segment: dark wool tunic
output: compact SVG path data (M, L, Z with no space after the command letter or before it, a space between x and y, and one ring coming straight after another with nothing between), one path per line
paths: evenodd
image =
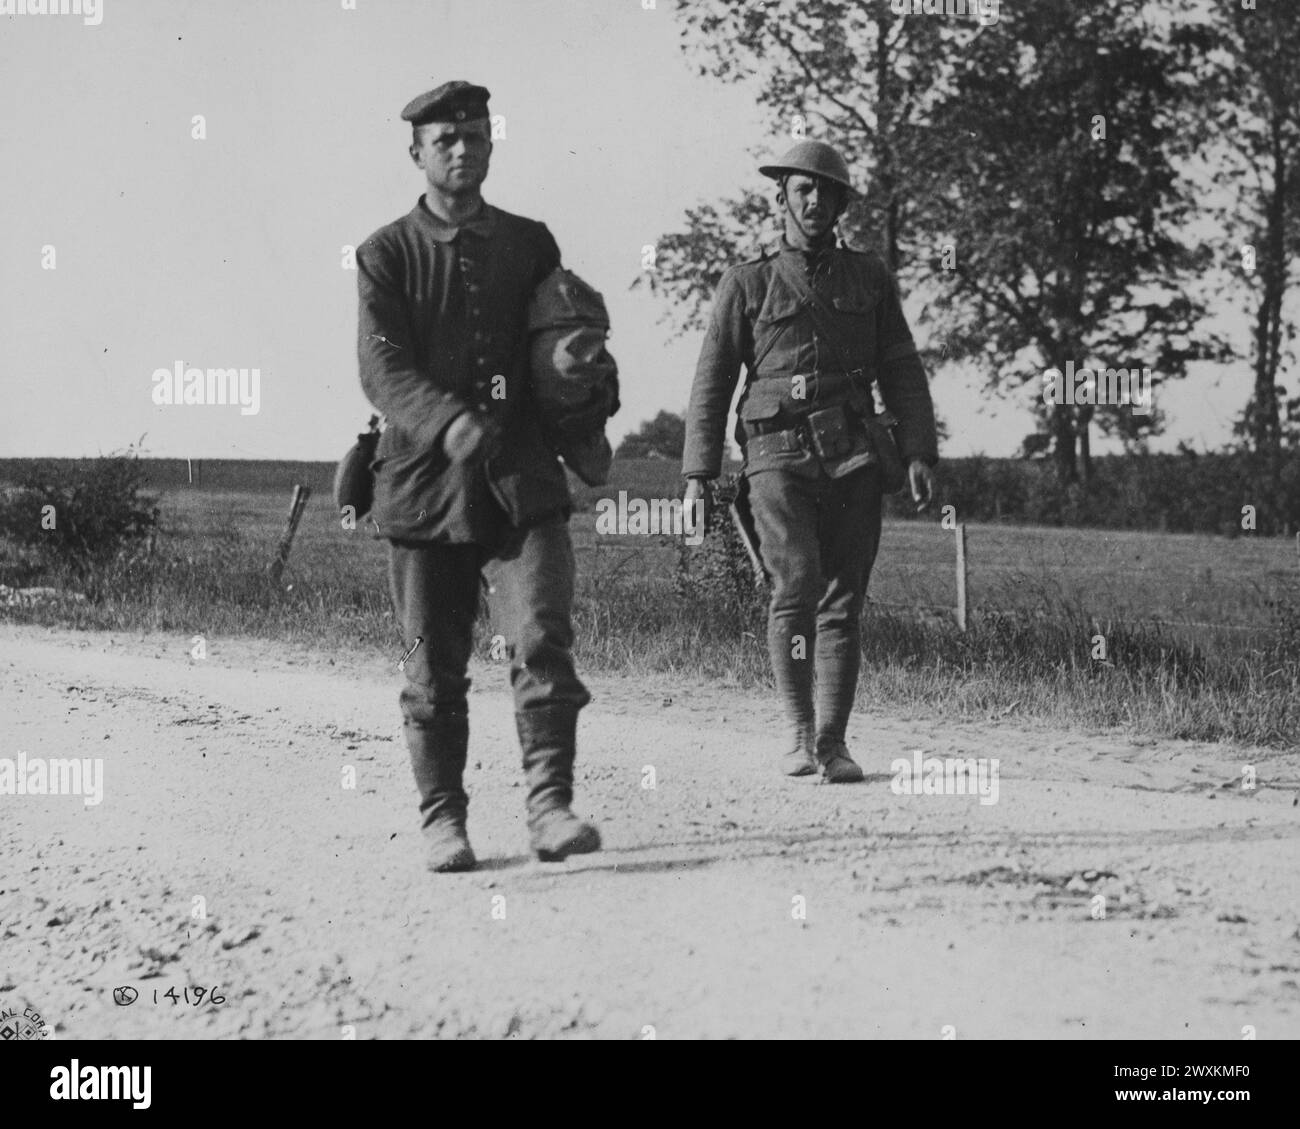
M545 225L486 205L476 218L452 228L429 212L422 199L409 214L377 231L357 249L359 299L358 346L361 384L369 400L387 419L375 458L375 502L370 516L381 538L495 545L509 526L520 528L569 510L570 500L565 474L555 455L545 446L527 387L526 308L533 289L560 263L560 251ZM498 455L469 469L448 459L442 449L443 434L454 419L465 411L485 412L503 427Z

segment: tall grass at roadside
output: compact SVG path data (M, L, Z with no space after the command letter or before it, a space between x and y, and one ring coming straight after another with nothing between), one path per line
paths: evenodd
M1254 630L1173 631L1105 597L1103 560L1083 595L1066 596L1052 571L1034 578L1014 546L1000 550L1017 603L997 611L977 609L965 635L943 614L924 615L869 605L864 616L860 707L953 718L1034 717L1056 725L1124 728L1135 734L1247 742L1275 747L1300 745L1300 598L1282 580ZM205 499L200 510L164 503L164 522L152 552L120 554L94 567L0 540L0 585L41 585L86 595L0 609L0 620L100 630L258 637L310 645L322 650L399 657L402 648L389 605L382 544L342 532L324 508L309 513L283 584L273 584L266 572L283 519L285 498L232 495ZM755 585L742 549L717 525L706 542L705 556L686 560L671 543L590 544L580 557L575 615L577 661L583 672L670 676L691 682L762 690L772 685L765 647L765 593ZM489 661L492 624L479 626L478 655ZM1117 558L1112 581L1116 594L1133 579ZM1094 657L1098 635L1105 637L1105 657Z

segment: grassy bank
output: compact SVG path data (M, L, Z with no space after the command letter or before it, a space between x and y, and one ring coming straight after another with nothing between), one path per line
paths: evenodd
M863 628L862 704L960 718L1028 716L1067 726L1125 727L1135 734L1249 742L1274 747L1300 744L1300 573L1286 542L1189 536L973 527L972 619L968 633L957 632L951 616L918 608L952 606L952 535L935 526L890 523ZM273 584L265 573L285 518L285 497L261 492L174 491L163 498L163 529L151 556L122 557L89 573L66 561L43 564L8 545L0 562L0 585L43 586L85 594L0 610L0 620L103 630L264 637L335 650L401 653L388 602L383 544L340 529L324 503L311 503L282 584ZM576 651L582 669L634 675L660 673L745 687L768 687L762 597L742 577L710 578L699 557L684 562L668 538L597 537L590 511L572 519L579 560ZM487 658L492 627L480 624L480 655ZM1168 627L1158 621L1195 622L1195 627Z

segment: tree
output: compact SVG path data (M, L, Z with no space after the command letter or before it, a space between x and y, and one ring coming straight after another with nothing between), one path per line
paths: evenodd
M638 430L625 436L615 453L618 458L660 457L681 459L685 441L685 421L683 417L666 411L661 411L651 420L643 422Z
M954 65L953 90L932 116L930 128L948 140L949 197L945 209L931 215L949 252L948 269L934 272L930 321L953 358L974 361L993 385L1035 383L1051 368L1151 369L1155 384L1184 375L1192 360L1227 358L1227 344L1199 327L1207 311L1190 287L1212 264L1213 251L1190 233L1198 206L1180 170L1196 138L1197 107L1189 78L1212 37L1196 26L1161 29L1150 20L1143 0L1124 0L1103 6L1076 5L1065 0L1034 0L1016 32L982 33ZM1034 407L1063 481L1091 480L1091 424L1132 444L1161 427L1160 412L1089 403L1046 403L1039 399Z
M895 16L889 4L826 0L776 0L760 5L678 0L688 48L701 61L700 72L725 80L751 79L783 140L802 129L845 150L856 183L870 185L866 201L842 225L855 245L875 247L906 284L931 298L922 319L930 340L928 362L972 362L994 387L1018 387L1072 358L1079 367L1096 358L1118 369L1137 359L1164 380L1181 375L1191 359L1225 356L1223 342L1195 334L1204 308L1184 286L1205 265L1208 254L1185 236L1191 194L1175 167L1195 131L1189 88L1195 51L1209 36L1162 30L1146 16L1145 0L1081 6L1065 0L1023 0L1015 20L984 27L973 17ZM649 286L671 300L681 329L699 328L722 270L756 251L755 233L770 211L761 195L749 191L736 199L694 208L686 216L686 231L663 236ZM1089 428L1093 422L1133 443L1160 426L1160 415L1070 405L1036 410L1065 480L1090 473ZM1097 114L1105 119L1105 136L1093 138ZM935 255L946 243L956 255Z
M871 184L871 193L856 202L840 226L856 245L875 248L895 271L916 255L916 218L934 187L930 177L935 162L929 148L942 142L921 129L927 111L943 87L935 63L945 58L944 44L959 43L973 31L945 19L897 19L885 3L864 4L847 0L769 0L762 4L735 4L727 0L677 0L686 48L702 75L725 81L753 81L774 128L767 157L805 136L831 141L844 152L856 184ZM770 195L749 190L717 204L706 203L686 211L684 231L666 234L656 243L656 270L637 280L670 302L680 331L702 328L717 283L726 267L756 256L764 244L764 231L776 238Z
M1287 294L1295 282L1300 250L1300 6L1269 2L1251 9L1230 5L1213 7L1219 50L1213 58L1214 69L1202 87L1212 121L1215 162L1214 181L1231 201L1226 220L1235 274L1247 288L1254 315L1252 347L1253 388L1237 429L1257 453L1276 461L1284 440L1284 425L1300 416L1300 396L1286 404L1286 390L1278 380L1284 361L1295 359L1288 349L1297 328L1283 316Z

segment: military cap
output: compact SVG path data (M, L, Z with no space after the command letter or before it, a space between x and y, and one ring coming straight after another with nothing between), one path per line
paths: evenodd
M417 97L407 104L401 114L402 119L416 126L432 122L457 122L488 117L488 104L489 92L486 88L463 81L456 80L445 83Z

